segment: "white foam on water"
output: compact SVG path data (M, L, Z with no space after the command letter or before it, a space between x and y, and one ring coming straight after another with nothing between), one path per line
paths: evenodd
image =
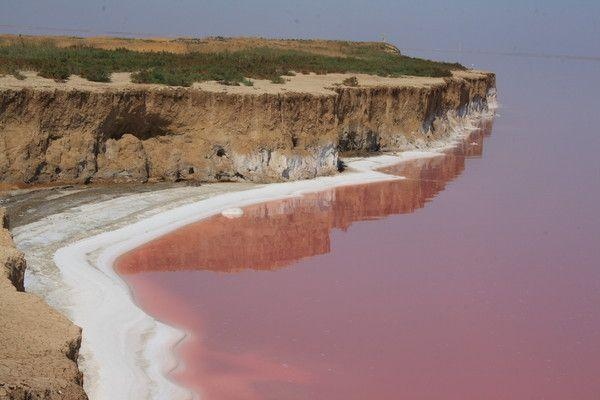
M232 219L241 217L244 213L243 209L242 209L238 207L234 207L234 208L227 209L222 211L221 213L224 217Z

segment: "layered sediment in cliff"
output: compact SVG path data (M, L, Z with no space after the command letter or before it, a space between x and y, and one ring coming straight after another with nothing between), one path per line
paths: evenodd
M200 181L243 180L269 182L311 178L335 173L339 166L339 154L345 152L393 151L427 146L429 142L446 137L455 120L465 117L471 112L484 110L495 85L494 74L474 71L457 71L452 78L380 78L359 75L360 87L341 86L343 74L295 76L286 85L268 86L257 84L252 88L231 88L206 85L189 88L163 88L149 85L113 84L67 85L50 84L40 87L24 84L0 85L0 181L7 183L88 182L111 182L159 180L196 180Z
M35 295L24 292L23 281L26 264L23 253L16 249L8 228L8 221L4 209L0 208L0 381L0 399L23 400L56 400L60 399L75 400L87 399L82 387L82 375L78 370L76 362L81 341L81 330Z

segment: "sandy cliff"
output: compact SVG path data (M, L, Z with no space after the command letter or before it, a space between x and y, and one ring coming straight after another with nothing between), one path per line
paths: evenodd
M81 339L81 330L35 295L23 292L23 280L26 264L24 255L16 249L9 231L5 210L0 207L0 381L0 399L22 400L52 400L56 399L75 400L87 399L82 387L82 374L78 371L76 362Z
M426 146L429 141L445 137L453 119L462 117L470 111L487 108L487 96L496 84L494 74L475 71L457 71L452 78L386 78L358 75L359 87L341 86L345 74L293 75L284 86L257 81L253 87L229 87L208 82L189 88L170 88L158 86L130 84L128 77L116 76L110 84L88 82L76 77L64 84L32 76L22 82L8 76L0 79L0 182L22 183L172 180L196 180L200 181L243 180L267 182L312 178L316 176L332 174L338 170L339 152L370 152L382 150L401 150Z

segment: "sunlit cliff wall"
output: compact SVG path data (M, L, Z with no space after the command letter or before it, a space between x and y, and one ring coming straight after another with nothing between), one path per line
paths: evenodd
M81 330L35 295L24 292L23 280L26 266L24 254L17 250L9 231L5 209L0 208L0 399L21 400L37 399L54 400L87 400L82 387L82 376L77 367L77 360L81 339Z
M190 180L206 181L237 180L268 182L310 178L337 173L339 152L366 152L398 150L424 146L433 140L449 136L453 120L487 109L487 100L495 85L495 75L464 70L450 78L438 79L433 84L359 87L334 87L327 94L289 93L236 94L192 89L112 89L93 91L74 88L47 90L30 88L0 89L0 181L8 183L87 182L109 181Z

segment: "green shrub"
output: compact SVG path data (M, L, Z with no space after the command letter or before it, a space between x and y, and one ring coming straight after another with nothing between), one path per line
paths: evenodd
M153 68L149 69L145 69L132 74L132 81L138 83L163 84L171 86L182 86L187 87L191 86L194 81L194 77L190 74L183 71L169 70L162 68Z
M342 83L347 86L354 87L358 86L359 85L358 80L355 76L351 76L353 77L349 77L343 80Z
M51 64L53 63L48 63L39 68L38 75L46 78L53 79L56 81L62 82L67 80L70 77L71 73L69 69L66 65L57 63Z
M27 77L20 72L21 71L14 69L11 73L16 79L21 80L25 80L26 78Z
M21 73L18 68L13 65L9 64L0 64L0 77L2 77L6 75L10 75L14 76L14 77L19 80L23 80L27 77Z
M38 44L16 44L0 45L0 73L7 73L8 67L19 70L36 70L41 76L64 81L71 74L79 74L88 79L103 82L108 81L111 73L139 71L133 75L134 82L189 86L193 83L210 80L247 84L245 78L268 79L275 83L285 83L281 75L291 75L291 71L298 71L304 74L312 72L320 74L329 73L362 73L390 77L406 75L444 77L450 76L452 70L465 69L461 65L437 62L409 57L377 48L357 45L347 52L347 56L328 56L301 51L262 47L250 48L233 52L193 53L178 54L163 52L144 53L123 49L110 50L81 46L59 48L49 42Z
M240 84L239 82L227 80L219 80L216 82L222 85L229 86L239 86Z
M280 76L276 76L270 79L271 83L278 84L284 84L286 82L285 79Z
M81 71L81 76L91 81L98 82L111 82L110 75L111 75L108 69L97 67L92 67Z

